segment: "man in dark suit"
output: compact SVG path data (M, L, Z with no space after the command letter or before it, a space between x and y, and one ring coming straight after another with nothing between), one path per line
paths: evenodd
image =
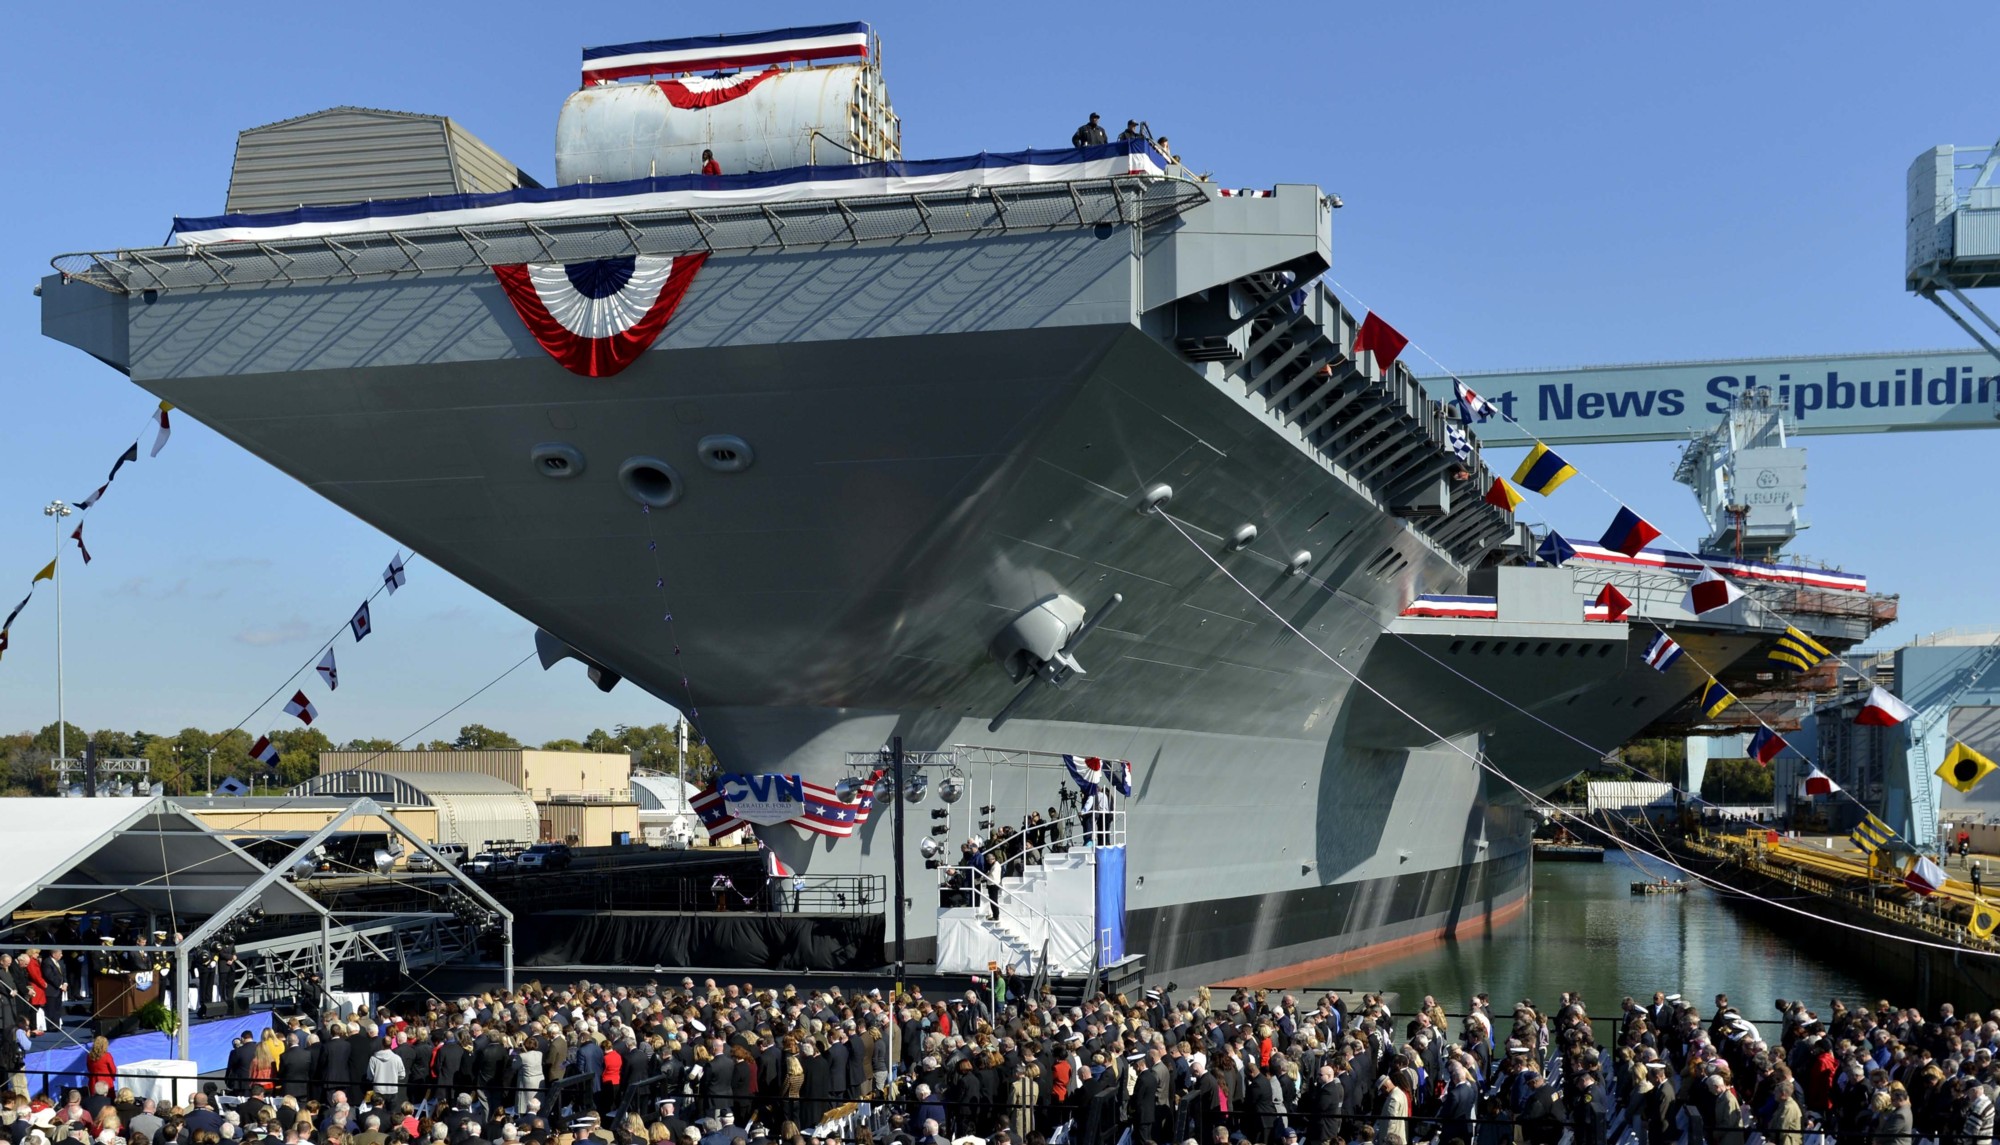
M1677 1095L1665 1064L1656 1062L1649 1065L1649 1080L1652 1088L1643 1097L1640 1113L1645 1145L1674 1145L1680 1135L1675 1124L1675 1117L1678 1111Z
M848 1043L845 1033L836 1028L831 1042L825 1054L829 1073L830 1098L836 1105L851 1096L848 1089L849 1067L852 1047Z
M339 1023L332 1023L320 1043L319 1070L318 1080L323 1102L329 1101L334 1090L346 1089L353 1074L351 1059L352 1049Z
M801 1088L801 1130L808 1131L822 1122L832 1107L831 1071L828 1058L817 1053L810 1041L801 1041L799 1048L799 1058L803 1071L803 1080Z
M211 1106L207 1093L197 1092L190 1096L191 1108L183 1120L183 1127L191 1138L195 1133L206 1132L220 1136L223 1120Z
M1273 1142L1272 1132L1276 1125L1280 1100L1275 1078L1259 1067L1253 1056L1244 1065L1245 1104L1250 1117L1239 1119L1239 1124L1252 1141L1269 1145Z
M1347 1103L1344 1085L1333 1062L1325 1061L1319 1068L1316 1082L1304 1097L1308 1145L1326 1145L1341 1136Z
M284 1093L303 1102L308 1096L311 1083L314 1054L311 1047L301 1045L301 1035L295 1031L288 1037L288 1046L278 1064L278 1078Z
M450 1102L470 1088L465 1082L471 1050L469 1036L462 1033L456 1038L446 1035L434 1058L435 1101Z
M1478 1092L1464 1066L1454 1061L1449 1066L1450 1083L1445 1092L1437 1115L1441 1123L1441 1138L1447 1145L1455 1139L1471 1145L1474 1141L1473 1121L1476 1113Z
M251 1068L256 1055L258 1042L252 1031L244 1029L232 1043L232 1048L227 1059L224 1082L228 1092L239 1096L247 1094L250 1089Z
M476 1050L475 1074L482 1101L490 1111L509 1103L510 1096L506 1091L511 1070L511 1053L498 1037L489 1034L485 1045Z
M345 1086L351 1099L358 1101L369 1087L366 1068L368 1061L379 1047L380 1039L367 1031L359 1022L347 1025L347 1040L349 1048L349 1072Z
M1136 1069L1133 1084L1131 1116L1134 1140L1145 1145L1159 1140L1158 1133L1166 1127L1169 1111L1167 1104L1169 1089L1168 1076L1161 1049L1154 1044Z

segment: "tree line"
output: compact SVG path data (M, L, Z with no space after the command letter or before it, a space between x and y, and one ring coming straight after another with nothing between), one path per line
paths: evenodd
M317 728L303 727L273 732L270 738L281 754L275 767L251 759L254 736L237 728L219 733L191 727L172 733L103 729L89 734L75 724L65 724L66 748L71 759L82 760L86 743L94 743L98 759L143 758L149 761L149 778L171 795L199 795L233 777L258 789L281 792L319 773L318 755L331 751L387 752L397 750L467 751L516 749L528 746L512 735L477 723L461 726L457 738L402 745L386 738L357 738L337 743ZM52 767L60 744L56 723L35 731L0 736L0 796L50 796L59 794L58 776ZM663 723L644 726L615 725L611 730L594 729L580 739L561 738L540 744L540 749L630 754L635 766L671 773L676 771L676 726ZM690 738L683 773L688 782L703 786L718 768L712 751ZM100 780L127 778L101 775Z

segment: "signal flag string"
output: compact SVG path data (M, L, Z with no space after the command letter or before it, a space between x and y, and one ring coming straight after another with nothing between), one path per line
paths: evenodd
M1359 673L1322 648L1281 613L1239 579L1163 508L1154 508L1155 512L1213 567L1281 625L1359 686L1416 726L1517 792L1528 802L1559 813L1557 805L1518 782L1490 762L1433 729L1421 719L1362 678ZM1984 951L1875 930L1724 885L1717 880L1685 867L1667 854L1652 857L1703 884L1831 925L1915 945L1985 958L2000 958L2000 952ZM1586 819L1575 821L1615 843L1616 835Z
M1577 468L1565 459L1553 454L1521 420L1508 414L1505 410L1482 400L1483 407L1497 414L1505 421L1526 433L1535 443L1531 450L1531 457L1537 450L1548 456L1554 456L1570 474L1582 477L1585 482L1594 487L1607 498L1617 504L1622 511L1632 513L1626 502L1587 471ZM1713 577L1718 580L1724 580L1721 573L1712 566L1698 550L1690 548L1665 531L1659 529L1633 512L1632 517L1646 528L1652 530L1654 536L1665 540L1677 548L1694 556L1703 565L1703 571L1697 580ZM1963 740L1950 734L1947 726L1946 738L1952 746L1947 753L1948 757L1962 753L1979 765L1980 778L1994 770L1992 762ZM1461 378L1420 344L1397 333L1394 342L1394 347L1398 353L1404 344L1415 350L1458 386L1465 386ZM1829 649L1827 657L1852 673L1859 679L1865 681L1871 688L1894 696L1892 691L1886 688L1864 667ZM1753 594L1737 592L1741 593L1739 598L1747 601L1770 618L1775 619L1789 628L1793 626L1790 618ZM1329 276L1322 276L1329 285L1352 300L1353 304L1363 309L1372 317L1375 313L1354 291ZM1786 741L1786 745L1817 770L1817 764L1795 746ZM1866 805L1843 788L1836 788L1851 801L1866 810ZM1774 735L1778 734L1758 716L1759 725ZM1553 494L1555 487L1551 486L1545 490L1535 490L1546 497ZM1465 416L1470 416L1470 409L1462 409L1461 425ZM1901 719L1893 720L1894 725L1908 721L1906 716ZM1552 526L1547 527L1551 535L1560 536ZM1511 495L1508 499L1518 505L1518 501ZM1560 565L1561 561L1551 561L1552 564ZM1560 484L1566 477L1558 480L1555 484ZM1731 701L1736 698L1730 693Z
M673 667L679 674L681 687L686 703L681 714L694 730L698 744L706 748L709 744L701 727L699 711L688 675L681 659L682 653L677 630L677 624L666 584L666 573L663 560L659 553L658 539L650 510L652 506L641 503L640 509L646 520L647 539L646 544L655 576L654 583L667 632Z
M69 504L78 512L87 512L101 500L124 465L138 461L138 446L143 437L143 430L115 460L104 482L85 498ZM11 626L33 598L36 583L54 578L60 558L60 541L56 558L34 575L27 593L0 622L0 657L8 650ZM146 424L157 427L156 437L148 457L156 457L169 438L169 413L174 407L163 399L147 417ZM80 518L69 538L75 542L86 566L92 559L82 536L84 520Z

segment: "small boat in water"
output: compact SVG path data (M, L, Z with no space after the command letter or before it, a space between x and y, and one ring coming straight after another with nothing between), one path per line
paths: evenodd
M1636 882L1631 884L1631 893L1635 895L1678 894L1684 893L1690 888L1684 880L1671 882L1663 880Z
M1538 840L1534 842L1533 855L1535 861L1550 862L1604 862L1605 848L1581 843Z

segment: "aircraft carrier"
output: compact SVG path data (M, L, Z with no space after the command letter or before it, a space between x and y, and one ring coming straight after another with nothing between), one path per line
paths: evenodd
M1482 496L1494 475L1403 365L1357 348L1358 320L1317 279L1330 266L1335 199L1310 185L1225 191L1143 140L905 161L876 46L863 26L617 46L558 117L557 186L543 187L446 117L339 108L243 132L223 215L178 220L170 246L58 257L40 292L47 334L91 355L539 625L546 664L573 654L601 687L623 679L682 709L728 767L829 781L850 774L848 752L979 744L1131 760L1128 945L1153 969L1191 980L1301 980L1348 957L1486 923L1525 901L1534 812L1469 761L1469 752L1544 791L1631 735L1683 708L1698 681L1686 666L1663 676L1644 665L1650 627L1589 619L1586 572L1535 565L1535 538ZM1678 580L1638 604L1712 669L1754 653L1777 633L1741 605L1697 620L1677 610ZM808 872L888 869L884 815L847 841L786 831L765 833L793 866ZM998 769L981 788L1006 817L1055 801L1047 771ZM839 39L863 27L860 49L725 58L745 45ZM911 855L912 914L919 953L938 899ZM1424 599L1472 595L1488 610L1458 617L1425 611ZM1866 633L1828 620L1811 630L1849 644Z

